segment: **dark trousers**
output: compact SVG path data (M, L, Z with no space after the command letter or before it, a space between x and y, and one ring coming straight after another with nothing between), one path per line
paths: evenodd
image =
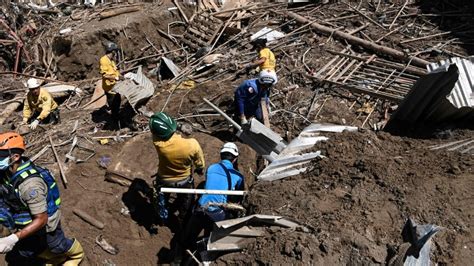
M211 212L198 207L194 211L192 215L189 220L185 229L186 249L195 250L198 237L202 230L204 230L204 237L208 237L213 228L215 222L218 222L226 219L227 215L225 211L221 209L216 210Z
M113 94L109 93L107 93L106 92L107 102L112 114L112 116L115 120L119 120L119 116L121 105L121 95L117 93Z
M176 198L172 204L170 204L170 193L163 193L159 192L161 187L182 188L194 188L194 180L191 176L186 179L182 181L174 182L170 182L162 181L158 177L155 184L155 188L158 194L158 210L161 220L168 220L168 213L173 213L178 210L178 215L177 217L180 224L183 225L189 216L195 198L193 194L177 194ZM163 213L166 211L166 214Z
M260 102L258 104L254 104L248 103L248 104L244 106L244 113L247 119L254 117L259 121L263 123L263 116L261 107ZM240 124L240 116L239 107L236 101L235 103L235 109L234 120Z
M42 265L45 263L41 260L37 256L47 249L54 254L62 254L67 252L73 246L73 240L66 238L60 224L58 224L57 228L52 232L47 233L45 227L30 237L20 240L11 251L6 254L5 260L10 265Z
M52 124L56 124L60 123L60 113L59 108L54 109L56 110L51 111L49 115L41 121L41 124L46 124L50 123ZM29 120L28 123L30 123L34 120L39 116L40 112L35 112Z

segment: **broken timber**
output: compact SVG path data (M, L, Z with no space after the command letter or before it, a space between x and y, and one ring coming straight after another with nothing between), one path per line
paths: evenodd
M210 46L216 37L219 33L224 23L220 20L206 13L202 13L197 15L189 22L189 26L186 31L181 40L182 42L191 48L196 50L202 47Z
M341 39L347 40L350 44L362 46L363 47L374 52L387 55L405 62L411 62L418 66L424 67L431 62L415 57L411 57L402 52L392 48L380 45L374 42L367 41L363 39L356 37L342 31L325 26L315 22L311 23L312 28L324 34L330 35L335 37ZM304 17L293 12L288 12L287 15L295 20L300 23L305 24L311 22L310 20Z

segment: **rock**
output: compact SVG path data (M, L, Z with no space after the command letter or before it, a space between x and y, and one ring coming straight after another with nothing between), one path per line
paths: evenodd
M191 125L187 123L183 123L180 128L180 131L184 134L190 136L192 134L193 130Z

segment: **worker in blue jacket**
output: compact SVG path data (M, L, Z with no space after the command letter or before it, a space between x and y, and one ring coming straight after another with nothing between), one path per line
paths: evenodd
M235 94L236 114L239 118L242 126L243 125L247 124L249 119L254 117L260 121L263 122L262 110L260 105L262 98L266 101L267 107L269 111L269 91L275 80L271 73L263 70L260 74L258 79L252 79L246 80L236 89Z
M189 245L194 245L199 234L204 229L207 236L212 229L213 223L231 218L229 213L223 206L231 201L228 195L204 194L198 201L187 227L186 236L186 240ZM206 174L205 189L210 190L244 190L244 177L236 168L239 153L237 146L233 143L229 142L224 144L220 152L221 161L209 166Z

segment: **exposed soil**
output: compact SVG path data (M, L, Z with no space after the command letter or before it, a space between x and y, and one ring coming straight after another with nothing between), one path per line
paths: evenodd
M425 148L436 141L420 141L395 137L385 133L367 132L332 134L328 142L318 144L314 149L320 150L328 157L311 164L311 170L302 175L271 182L258 182L252 187L248 202L250 209L257 213L280 215L293 218L312 229L310 234L285 230L269 230L266 237L258 240L242 254L223 256L219 262L251 263L256 261L264 263L317 264L348 264L352 265L385 264L402 241L401 230L408 216L421 224L430 223L446 228L434 237L432 248L432 259L434 263L443 264L463 265L471 263L474 246L472 242L473 236L469 229L472 225L471 191L474 187L473 177L474 158L445 151L430 151Z
M398 137L366 130L353 133L327 134L329 141L317 144L312 150L320 150L327 158L311 161L307 173L273 182L255 182L256 167L256 152L236 139L228 124L223 118L210 115L215 112L201 101L205 96L232 116L233 91L247 75L234 80L214 81L201 84L192 89L176 89L162 82L146 106L149 111L164 111L177 118L179 123L189 123L193 129L192 137L198 140L204 151L207 165L217 162L221 145L227 141L237 141L241 153L239 164L250 193L245 202L250 213L283 215L308 227L309 231L293 231L281 228L267 228L265 236L257 239L244 251L223 256L217 260L217 264L358 265L386 264L402 243L401 230L408 216L422 224L435 224L446 228L432 239L432 261L440 265L469 265L474 261L472 193L474 189L474 157L444 150L430 151L427 146L473 137L473 132L468 130L443 132L436 138L421 140ZM149 188L159 162L148 131L136 133L131 137L101 145L93 137L130 134L128 129L112 130L106 126L109 122L107 115L97 117L89 112L68 107L82 100L76 98L61 106L62 123L58 125L46 125L38 131L25 135L29 145L28 155L33 155L50 142L44 137L51 134L56 144L72 138L76 120L79 125L75 132L81 144L94 149L97 154L86 162L77 164L70 162L66 163L69 186L61 189L63 214L62 223L67 235L79 238L87 254L83 265L104 265L108 260L118 265L150 265L169 262L168 253L174 234L169 228L157 225L152 206L143 193L135 192L134 187ZM144 11L126 14L100 21L94 18L80 25L71 20L63 26L73 25L73 34L55 37L53 45L57 61L57 76L63 80L77 80L99 76L97 66L105 41L114 39L122 48L127 59L156 53L150 48L140 50L149 45L147 39L159 48L176 49L173 43L159 34L156 27L166 31L169 22L179 20L177 11L171 12L167 10L170 0L162 6L148 5ZM276 50L276 55L285 58L280 62L285 74L273 90L271 99L276 108L271 119L273 129L289 141L311 122L324 122L370 128L373 124L385 119L384 112L390 103L381 101L372 115L362 108L367 98L357 97L340 88L328 88L304 80L306 73L295 65L299 62L290 56L283 56L284 51ZM306 62L314 73L334 56L325 50L340 50L346 46L313 33L309 43L314 45ZM111 158L107 169L121 172L134 180L132 186L126 187L104 181L105 169L97 163L102 158ZM73 208L81 209L107 224L103 230L99 230L83 221L72 213ZM4 91L23 88L21 83L5 79L1 81L0 101L11 100L15 95ZM36 163L52 170L59 179L59 171L52 152L48 151ZM101 235L120 250L117 255L108 254L95 243L95 237ZM19 109L6 123L2 130L18 129L15 125L20 121L21 113ZM147 117L138 114L136 119L144 129L147 123ZM292 84L300 84L300 88L286 93L283 89ZM58 147L59 154L64 157L70 145ZM308 47L295 49L295 53L303 54ZM375 31L369 35L375 39L383 33ZM151 68L156 66L155 62L140 62ZM203 181L203 177L195 175L196 185ZM351 28L360 27L356 22Z

